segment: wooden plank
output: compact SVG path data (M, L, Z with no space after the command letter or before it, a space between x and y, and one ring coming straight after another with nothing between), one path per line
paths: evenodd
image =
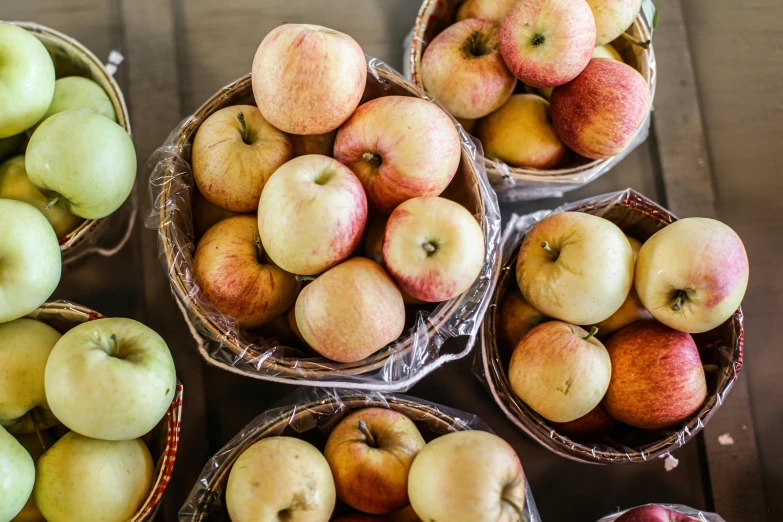
M681 217L692 216L717 217L714 183L707 147L696 81L688 41L688 36L680 0L658 0L656 3L660 11L660 24L655 33L654 42L658 63L659 81L655 104L654 123L668 208ZM751 522L766 520L766 504L746 378L741 378L703 433L709 470L712 499L717 512L728 520L741 520ZM732 446L722 446L718 441L718 436L728 432L735 438Z

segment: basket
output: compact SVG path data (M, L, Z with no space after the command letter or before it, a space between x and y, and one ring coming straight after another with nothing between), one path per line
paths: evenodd
M79 76L88 78L99 84L109 96L116 114L117 121L130 135L131 131L128 112L122 92L113 77L104 67L103 63L90 51L75 39L47 27L31 22L10 22L27 30L39 39L49 51L54 63L58 79L67 76ZM71 262L85 255L95 252L108 256L115 254L129 239L137 211L137 199L133 192L122 207L109 216L96 220L85 220L73 231L59 239L63 265Z
M193 263L194 237L191 214L191 199L194 184L190 166L190 145L200 124L211 114L224 107L240 104L255 104L252 92L251 77L249 73L219 91L173 132L166 144L153 154L146 167L153 187L153 210L148 226L159 231L159 253L169 277L173 294L199 346L199 351L208 362L233 372L256 378L293 384L397 391L406 389L445 362L464 357L472 347L492 289L497 266L500 217L497 200L487 181L480 159L481 155L468 135L461 131L462 157L457 174L442 196L459 202L472 212L479 222L485 237L486 253L480 276L464 294L422 312L408 313L409 332L378 352L356 363L337 363L311 353L284 346L274 338L266 338L238 329L235 321L216 310L201 293L195 282ZM393 95L415 96L430 99L427 95L380 61L368 57L368 78L363 102L380 96ZM442 354L441 347L448 338L468 336L468 343L457 352Z
M596 160L592 160L573 154L575 164L567 167L545 170L512 167L492 158L485 157L485 164L489 179L501 199L505 201L538 199L545 197L560 197L563 193L579 188L594 180L612 168L647 138L650 122L649 113L631 144L618 156ZM464 0L424 0L418 13L410 42L410 53L403 59L409 61L412 82L423 88L420 72L422 59L426 45L445 29L452 24L458 8ZM651 102L655 96L656 80L656 64L653 46L645 49L619 36L612 44L622 57L624 61L639 71L650 86ZM652 33L651 25L641 11L635 23L625 32L640 41L650 41Z
M369 407L378 407L392 409L404 414L415 422L426 442L449 432L468 430L479 430L492 433L491 429L477 416L404 395L376 393L366 394L348 390L303 389L284 400L286 405L267 411L254 420L227 444L205 465L199 478L179 513L179 522L230 522L224 503L225 488L232 465L247 448L265 437L278 436L292 436L304 439L323 451L330 430L343 418L353 410ZM528 522L541 522L529 486L525 478L526 486L525 514ZM333 517L338 517L345 508L339 501Z
M179 445L183 394L183 386L178 382L172 403L166 415L150 434L145 435L144 439L156 463L153 487L137 512L128 522L151 522L160 505L162 497L171 479ZM92 320L100 319L105 317L97 312L77 304L62 300L54 302L47 302L26 317L43 322L63 333L80 324Z
M675 430L641 430L620 424L611 434L594 443L578 442L558 432L513 393L506 372L510 356L500 351L495 338L496 316L501 302L509 285L516 284L515 271L516 258L526 231L549 214L564 211L577 211L601 216L615 223L627 234L640 240L645 240L665 226L677 220L673 214L632 189L627 189L559 207L554 212L544 211L527 216L513 216L504 233L504 260L496 289L482 327L476 372L485 383L494 400L513 423L530 437L554 453L572 460L596 464L617 464L643 462L670 453L686 443L703 428L725 399L739 375L743 362L744 337L743 314L740 307L725 323L710 331L692 335L704 363L718 366L717 372L707 372L707 398L698 412L684 422Z

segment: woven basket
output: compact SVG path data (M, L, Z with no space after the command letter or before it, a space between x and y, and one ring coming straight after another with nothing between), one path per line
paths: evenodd
M396 375L385 375L385 381L378 386L358 384L352 377L376 372L385 366L391 356L399 357L409 353L421 341L425 328L428 339L439 334L445 338L455 335L444 327L447 321L468 315L470 310L463 295L438 304L414 335L405 334L395 342L363 360L353 363L340 363L275 344L270 339L252 339L244 332L239 332L201 296L195 282L192 256L194 252L191 201L193 186L189 163L190 145L200 124L209 116L224 107L241 104L254 105L250 73L222 89L203 105L174 132L166 151L177 150L175 157L170 154L162 160L151 159L147 168L153 167L151 181L160 192L155 198L152 226L159 230L159 250L170 279L173 294L190 324L203 356L210 362L230 370L257 378L289 383L394 390L406 388L437 367L425 360L426 369L400 385ZM494 196L479 172L473 155L476 151L463 143L462 158L456 176L441 196L457 201L474 214L483 228L487 251L484 264L496 264L496 242L499 217ZM428 98L426 94L374 59L369 59L367 86L362 102L381 96L398 95ZM492 280L485 280L470 298L481 297L490 290ZM219 347L221 355L204 347L210 343ZM471 344L451 359L467 355ZM156 177L163 162L163 173ZM238 368L243 365L250 370L244 371Z
M722 325L708 332L692 335L704 362L718 366L718 372L707 372L707 398L699 411L680 425L676 430L638 430L622 424L608 436L593 444L577 442L559 433L543 418L514 394L508 381L507 370L511 354L499 350L495 334L498 309L509 285L516 285L515 266L523 236L505 257L498 283L483 324L480 339L481 351L478 369L495 401L514 424L544 447L561 456L577 461L598 464L615 464L643 462L675 450L687 442L700 431L720 406L739 375L743 362L744 335L743 316L741 308ZM673 214L631 189L564 206L562 210L582 212L599 215L613 222L629 235L643 241L668 224L678 220Z
M489 179L503 199L514 200L556 196L583 186L609 170L646 137L650 119L649 114L633 143L620 155L610 158L592 160L573 154L575 164L565 167L546 170L512 167L488 157L484 159ZM457 10L464 0L424 0L418 13L412 36L409 57L412 82L423 88L421 76L421 62L427 44L448 27L453 24ZM651 100L654 99L656 84L656 62L652 44L646 50L619 36L612 44L626 63L639 71L650 86ZM640 41L649 41L653 30L641 12L626 33Z
M178 382L175 395L167 414L150 434L146 435L144 439L156 463L155 476L152 489L135 515L127 522L149 522L153 520L163 495L171 479L179 444L183 394L183 386ZM79 324L92 320L106 317L83 306L66 301L46 302L27 317L49 324L62 334Z
M117 123L125 129L130 136L131 132L128 112L122 92L113 77L108 73L103 64L95 55L75 39L47 27L31 22L10 22L27 30L39 39L48 50L54 62L57 78L69 76L79 76L88 78L99 84L110 98L117 118ZM130 235L137 210L135 194L132 194L127 202L114 214L98 220L85 220L73 231L59 239L63 263L67 263L95 250L104 255L112 255L124 245ZM122 225L126 228L119 233L116 229Z
M491 433L491 429L476 416L457 411L408 396L376 393L368 395L356 392L328 392L317 390L304 400L296 399L291 405L279 408L266 413L247 427L215 455L204 468L201 476L179 514L179 522L229 522L224 495L229 474L234 463L245 450L263 438L274 436L291 436L304 439L323 451L329 431L345 416L353 410L369 407L389 408L404 414L414 421L426 441L451 432L466 430L479 430ZM529 522L541 522L529 487L526 482L525 512ZM337 518L341 509L339 504L332 518Z

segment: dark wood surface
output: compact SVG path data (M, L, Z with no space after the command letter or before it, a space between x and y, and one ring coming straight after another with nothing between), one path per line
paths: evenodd
M779 89L783 79L782 29L783 4L778 0L737 3L724 0L660 0L661 24L655 43L661 64L654 127L650 139L612 171L585 188L561 198L504 206L504 214L526 212L630 186L684 215L711 215L714 211L742 235L751 257L751 282L745 303L747 334L745 385L736 389L702 436L673 454L681 461L675 471L665 472L662 460L639 465L606 467L581 465L555 457L522 436L503 416L471 372L471 358L443 367L408 393L477 414L518 450L544 521L592 521L617 508L648 502L677 502L701 508L721 507L728 521L783 520L783 449L779 443L783 424L783 399L777 373L783 361L777 340L783 333L777 319L783 294L783 275L780 260L783 111ZM117 75L128 100L140 166L182 118L218 89L248 71L257 44L270 29L283 22L306 22L326 25L353 35L367 52L401 69L402 41L412 25L418 6L417 0L225 0L219 3L206 0L3 0L0 19L36 21L74 36L104 59L113 48L127 56ZM75 300L109 315L130 316L144 321L164 335L173 351L185 393L182 443L173 481L158 519L172 521L207 458L254 417L294 388L240 377L204 365L169 293L165 274L158 260L154 231L144 229L145 210L128 245L114 258L89 257L66 270L56 296ZM734 436L735 446L718 446L716 437L726 430ZM140 178L136 190L148 210L147 181ZM756 443L761 462L758 474ZM742 414L750 419L742 428Z

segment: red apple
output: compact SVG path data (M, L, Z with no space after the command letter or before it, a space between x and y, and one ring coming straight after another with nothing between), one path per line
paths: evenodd
M324 134L336 129L351 115L358 105L365 87L367 72L364 53L358 43L350 36L334 30L316 25L294 24L284 24L274 29L264 38L255 55L252 67L252 86L256 104L266 120L279 129L292 134Z
M460 118L478 118L483 117L501 107L512 94L517 80L505 64L499 50L499 28L494 22L473 18L456 23L438 35L426 48L421 65L421 75L424 88L433 96L454 116Z
M560 433L578 441L586 441L598 439L610 433L617 426L618 421L609 414L600 402L598 405L585 415L572 421L563 423L551 423L551 426Z
M415 456L425 446L425 442L413 421L403 414L387 408L364 408L348 415L334 428L327 441L324 454L332 470L338 497L352 508L371 514L386 515L408 506L408 473Z
M219 222L207 231L197 245L193 260L196 283L209 302L222 313L234 318L242 328L255 328L281 315L295 301L300 285L293 275L280 268L266 258L259 240L256 217L241 215L227 218Z
M361 105L345 124L338 131L334 146L334 157L347 166L357 175L365 189L369 200L380 212L388 214L401 203L414 197L439 195L449 185L457 170L461 157L461 146L456 127L450 117L433 103L419 98L399 96L385 96Z
M570 82L555 89L552 94L550 107L555 130L566 145L579 154L588 158L597 159L612 157L623 151L630 143L648 114L651 101L650 89L641 74L627 64L606 58L593 58L582 73Z
M701 408L707 393L705 376L697 347L691 336L683 332L679 332L652 320L635 322L622 329L608 340L606 345L612 364L612 375L604 402L609 413L620 421L635 427L647 429L661 429L674 426L689 418Z
M389 520L389 518L380 516L370 515L362 513L352 513L343 516L335 520L334 522L384 522Z
M496 333L498 344L502 351L510 354L526 334L534 327L548 319L545 315L541 313L525 301L517 285L513 284L509 287L497 313Z
M458 21L474 18L500 23L517 0L467 0L460 5L455 19Z
M694 518L677 512L660 505L649 504L633 508L627 511L615 520L615 522L698 522Z
M394 282L380 265L368 259L357 257L348 260L332 268L304 287L296 300L295 317L301 336L310 347L323 356L334 361L348 363L359 361L379 350L399 337L405 326L405 309L401 294Z
M503 21L500 34L500 49L505 62L516 77L532 87L554 87L568 82L580 74L590 60L595 46L596 32L595 20L589 6L585 0L521 0L514 4Z

